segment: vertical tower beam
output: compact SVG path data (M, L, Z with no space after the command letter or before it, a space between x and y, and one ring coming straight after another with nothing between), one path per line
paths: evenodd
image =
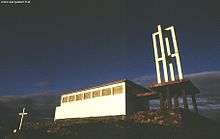
M175 81L174 68L172 62L167 63L169 64L170 75L171 77L171 81ZM172 59L171 58L171 53L169 41L168 37L166 37L165 40L166 45L167 49L167 52L168 58ZM169 61L169 60L168 59L168 61Z
M158 83L161 83L161 79L160 70L159 62L162 61L163 65L164 79L165 82L168 82L168 72L166 58L164 44L163 39L162 30L160 25L158 25L158 32L152 34L153 42L154 49L155 59L156 64L157 78ZM161 57L159 59L158 55L158 51L157 47L156 36L160 37L159 38L159 41L161 53Z
M168 82L168 74L167 67L166 58L164 46L163 39L162 30L160 25L158 25L159 40L161 51L161 56L163 57L161 57L163 65L164 77L165 82Z
M158 31L157 33L153 33L152 36L153 40L154 54L156 67L157 81L159 83L161 83L161 76L160 71L160 67L158 59L159 59L158 55L158 51L157 47L156 36L158 35Z
M166 30L170 30L171 32L171 34L173 42L174 49L175 53L170 56L175 57L176 57L176 61L178 73L179 79L182 80L183 78L183 76L181 64L179 53L178 44L177 46L177 41L175 33L174 26L171 26L171 27L164 29Z

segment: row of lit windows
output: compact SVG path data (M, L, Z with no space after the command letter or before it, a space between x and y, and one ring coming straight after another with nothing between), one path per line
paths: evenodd
M116 86L118 87L113 87L112 90L114 92L111 92L111 88L108 88L104 89L91 92L82 93L80 94L75 94L77 95L74 94L70 96L66 96L62 98L62 103L64 103L68 102L88 99L102 96L107 96L113 94L113 95L117 94L121 94L123 91L123 87L121 86Z

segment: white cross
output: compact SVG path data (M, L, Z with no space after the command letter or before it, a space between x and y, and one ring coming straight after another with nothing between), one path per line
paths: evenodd
M23 112L18 114L21 116L19 127L18 129L21 130L22 125L24 116L28 114L29 113L25 113L25 108L23 108Z

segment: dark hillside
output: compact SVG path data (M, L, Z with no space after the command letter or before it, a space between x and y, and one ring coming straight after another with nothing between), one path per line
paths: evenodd
M170 112L162 114L154 111L147 115L144 111L125 118L98 118L76 119L69 119L55 122L55 123L51 120L30 121L26 122L23 130L20 134L16 135L8 135L7 138L17 138L19 137L23 139L39 139L37 138L46 139L58 139L62 138L67 139L73 138L86 139L104 139L102 138L109 139L115 138L118 139L134 139L138 138L159 139L213 139L218 138L220 134L218 131L220 126L213 121L191 112L182 110L179 113L182 117L178 117L178 113ZM160 121L165 122L161 125ZM177 123L173 122L173 121L177 120ZM166 121L165 119L171 119Z

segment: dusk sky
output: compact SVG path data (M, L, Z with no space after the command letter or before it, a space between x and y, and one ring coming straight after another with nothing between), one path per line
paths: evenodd
M63 1L55 2L51 0L38 1L40 2L31 1L31 5L5 5L1 4L0 19L0 95L15 95L35 93L45 90L54 92L73 88L81 88L102 82L126 78L131 79L137 78L146 75L155 76L155 70L153 54L153 50L151 34L156 31L157 24L161 24L164 27L175 25L184 74L194 73L206 71L216 71L220 70L220 42L219 38L220 30L220 12L218 2L195 0L194 1L186 0L179 1L169 0L134 1L128 0L90 0L68 3Z

